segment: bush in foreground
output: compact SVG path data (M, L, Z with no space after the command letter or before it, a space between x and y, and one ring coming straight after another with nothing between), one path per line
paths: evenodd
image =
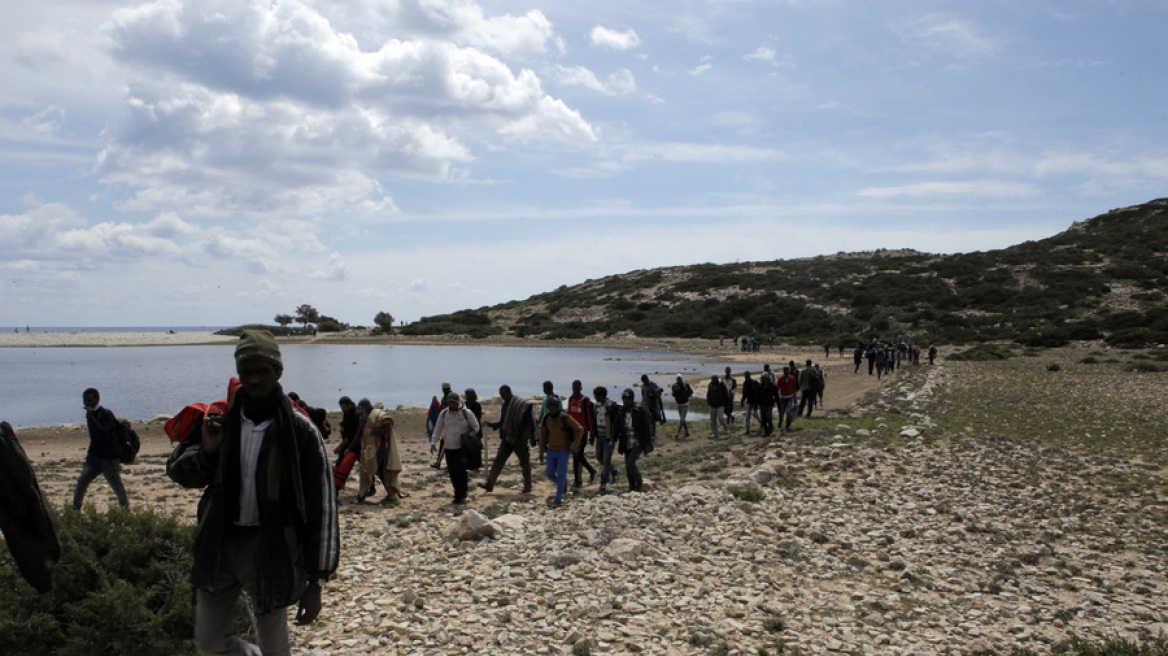
M40 595L20 577L5 544L0 543L0 613L0 653L10 656L56 654L64 656L157 655L193 654L193 596L187 578L192 562L193 527L181 524L173 517L158 515L149 510L126 510L115 508L100 514L90 507L81 513L66 508L60 512L62 559L55 572L53 593Z

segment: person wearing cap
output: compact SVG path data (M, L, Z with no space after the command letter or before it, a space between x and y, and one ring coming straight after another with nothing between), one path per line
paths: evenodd
M448 474L454 490L454 505L466 504L468 493L468 478L465 455L462 445L462 434L469 432L478 432L479 424L473 413L462 407L457 393L449 392L445 398L445 407L438 415L431 437L431 454L435 453L440 442L444 448Z
M625 457L626 474L630 492L642 492L643 480L636 463L640 455L649 453L653 450L652 437L654 428L651 412L642 405L636 404L634 391L627 387L622 393L622 403L615 421L615 432L618 453Z
M556 491L552 506L557 507L562 505L564 495L567 489L569 455L581 448L585 435L584 427L562 410L560 397L553 395L546 399L548 412L540 422L540 455L546 457L545 475L556 485Z
M207 415L198 437L179 444L166 463L168 476L186 488L204 488L193 546L194 560L190 581L196 588L195 646L203 654L242 654L289 655L290 645L286 606L297 603L297 624L313 623L321 608L321 587L336 571L340 546L335 491L324 440L310 420L294 409L278 383L284 369L277 341L268 331L244 330L235 351L235 363L241 387L224 415ZM239 595L246 590L253 606L258 647L232 634Z

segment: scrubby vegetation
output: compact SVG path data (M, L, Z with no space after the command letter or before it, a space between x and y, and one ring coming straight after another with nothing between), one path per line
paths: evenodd
M568 286L511 303L424 319L402 330L404 334L427 335L451 333L480 337L503 333L548 339L577 338L633 333L641 337L716 338L748 335L792 343L849 344L858 336L903 337L923 344L1012 340L1029 347L1059 347L1072 341L1105 339L1110 345L1129 348L1168 343L1168 213L1168 198L1116 211L1082 222L1050 238L994 251L941 256L906 250L833 255L797 260L697 265L637 271Z
M42 596L21 579L3 542L0 546L0 644L0 652L8 656L101 656L105 655L164 656L195 653L192 642L194 613L192 587L186 582L192 563L191 547L193 527L179 523L175 518L157 515L148 510L124 510L116 507L101 515L90 508L80 513L68 508L60 512L63 555L54 575L54 591Z

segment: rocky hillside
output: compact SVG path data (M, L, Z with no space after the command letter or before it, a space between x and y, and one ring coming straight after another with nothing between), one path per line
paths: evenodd
M626 334L644 337L712 338L748 335L785 340L843 343L865 336L903 337L924 343L1012 339L1028 345L1057 346L1072 340L1105 339L1117 347L1168 343L1168 199L1160 199L1138 206L1120 209L1072 225L1067 231L1049 238L993 251L940 256L908 250L840 254L795 260L699 265L640 270L564 287L520 301L426 318L402 329L410 335L465 334L473 337L506 334L554 339Z

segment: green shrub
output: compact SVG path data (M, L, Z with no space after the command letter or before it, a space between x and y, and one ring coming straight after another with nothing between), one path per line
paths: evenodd
M742 500L756 503L764 499L766 495L763 489L751 487L740 487L737 486L728 488L728 492L734 496Z
M157 515L148 510L114 508L101 515L90 507L79 513L67 508L60 512L60 534L63 556L54 573L54 593L40 596L20 578L5 546L0 546L0 640L0 653L12 656L55 654L60 656L171 655L193 653L193 592L187 581L192 562L193 527L179 523L175 517Z
M1061 365L1056 362L1054 363L1050 363L1047 367L1047 371L1052 372L1056 372L1061 370Z
M1051 652L1055 654L1068 654L1074 656L1168 656L1168 640L1161 638L1153 638L1147 641L1137 643L1121 638L1112 638L1100 643L1091 643L1078 638L1073 638L1069 641L1057 643L1052 647Z
M1140 373L1157 373L1163 371L1162 367L1150 362L1134 362L1124 368L1125 370Z

